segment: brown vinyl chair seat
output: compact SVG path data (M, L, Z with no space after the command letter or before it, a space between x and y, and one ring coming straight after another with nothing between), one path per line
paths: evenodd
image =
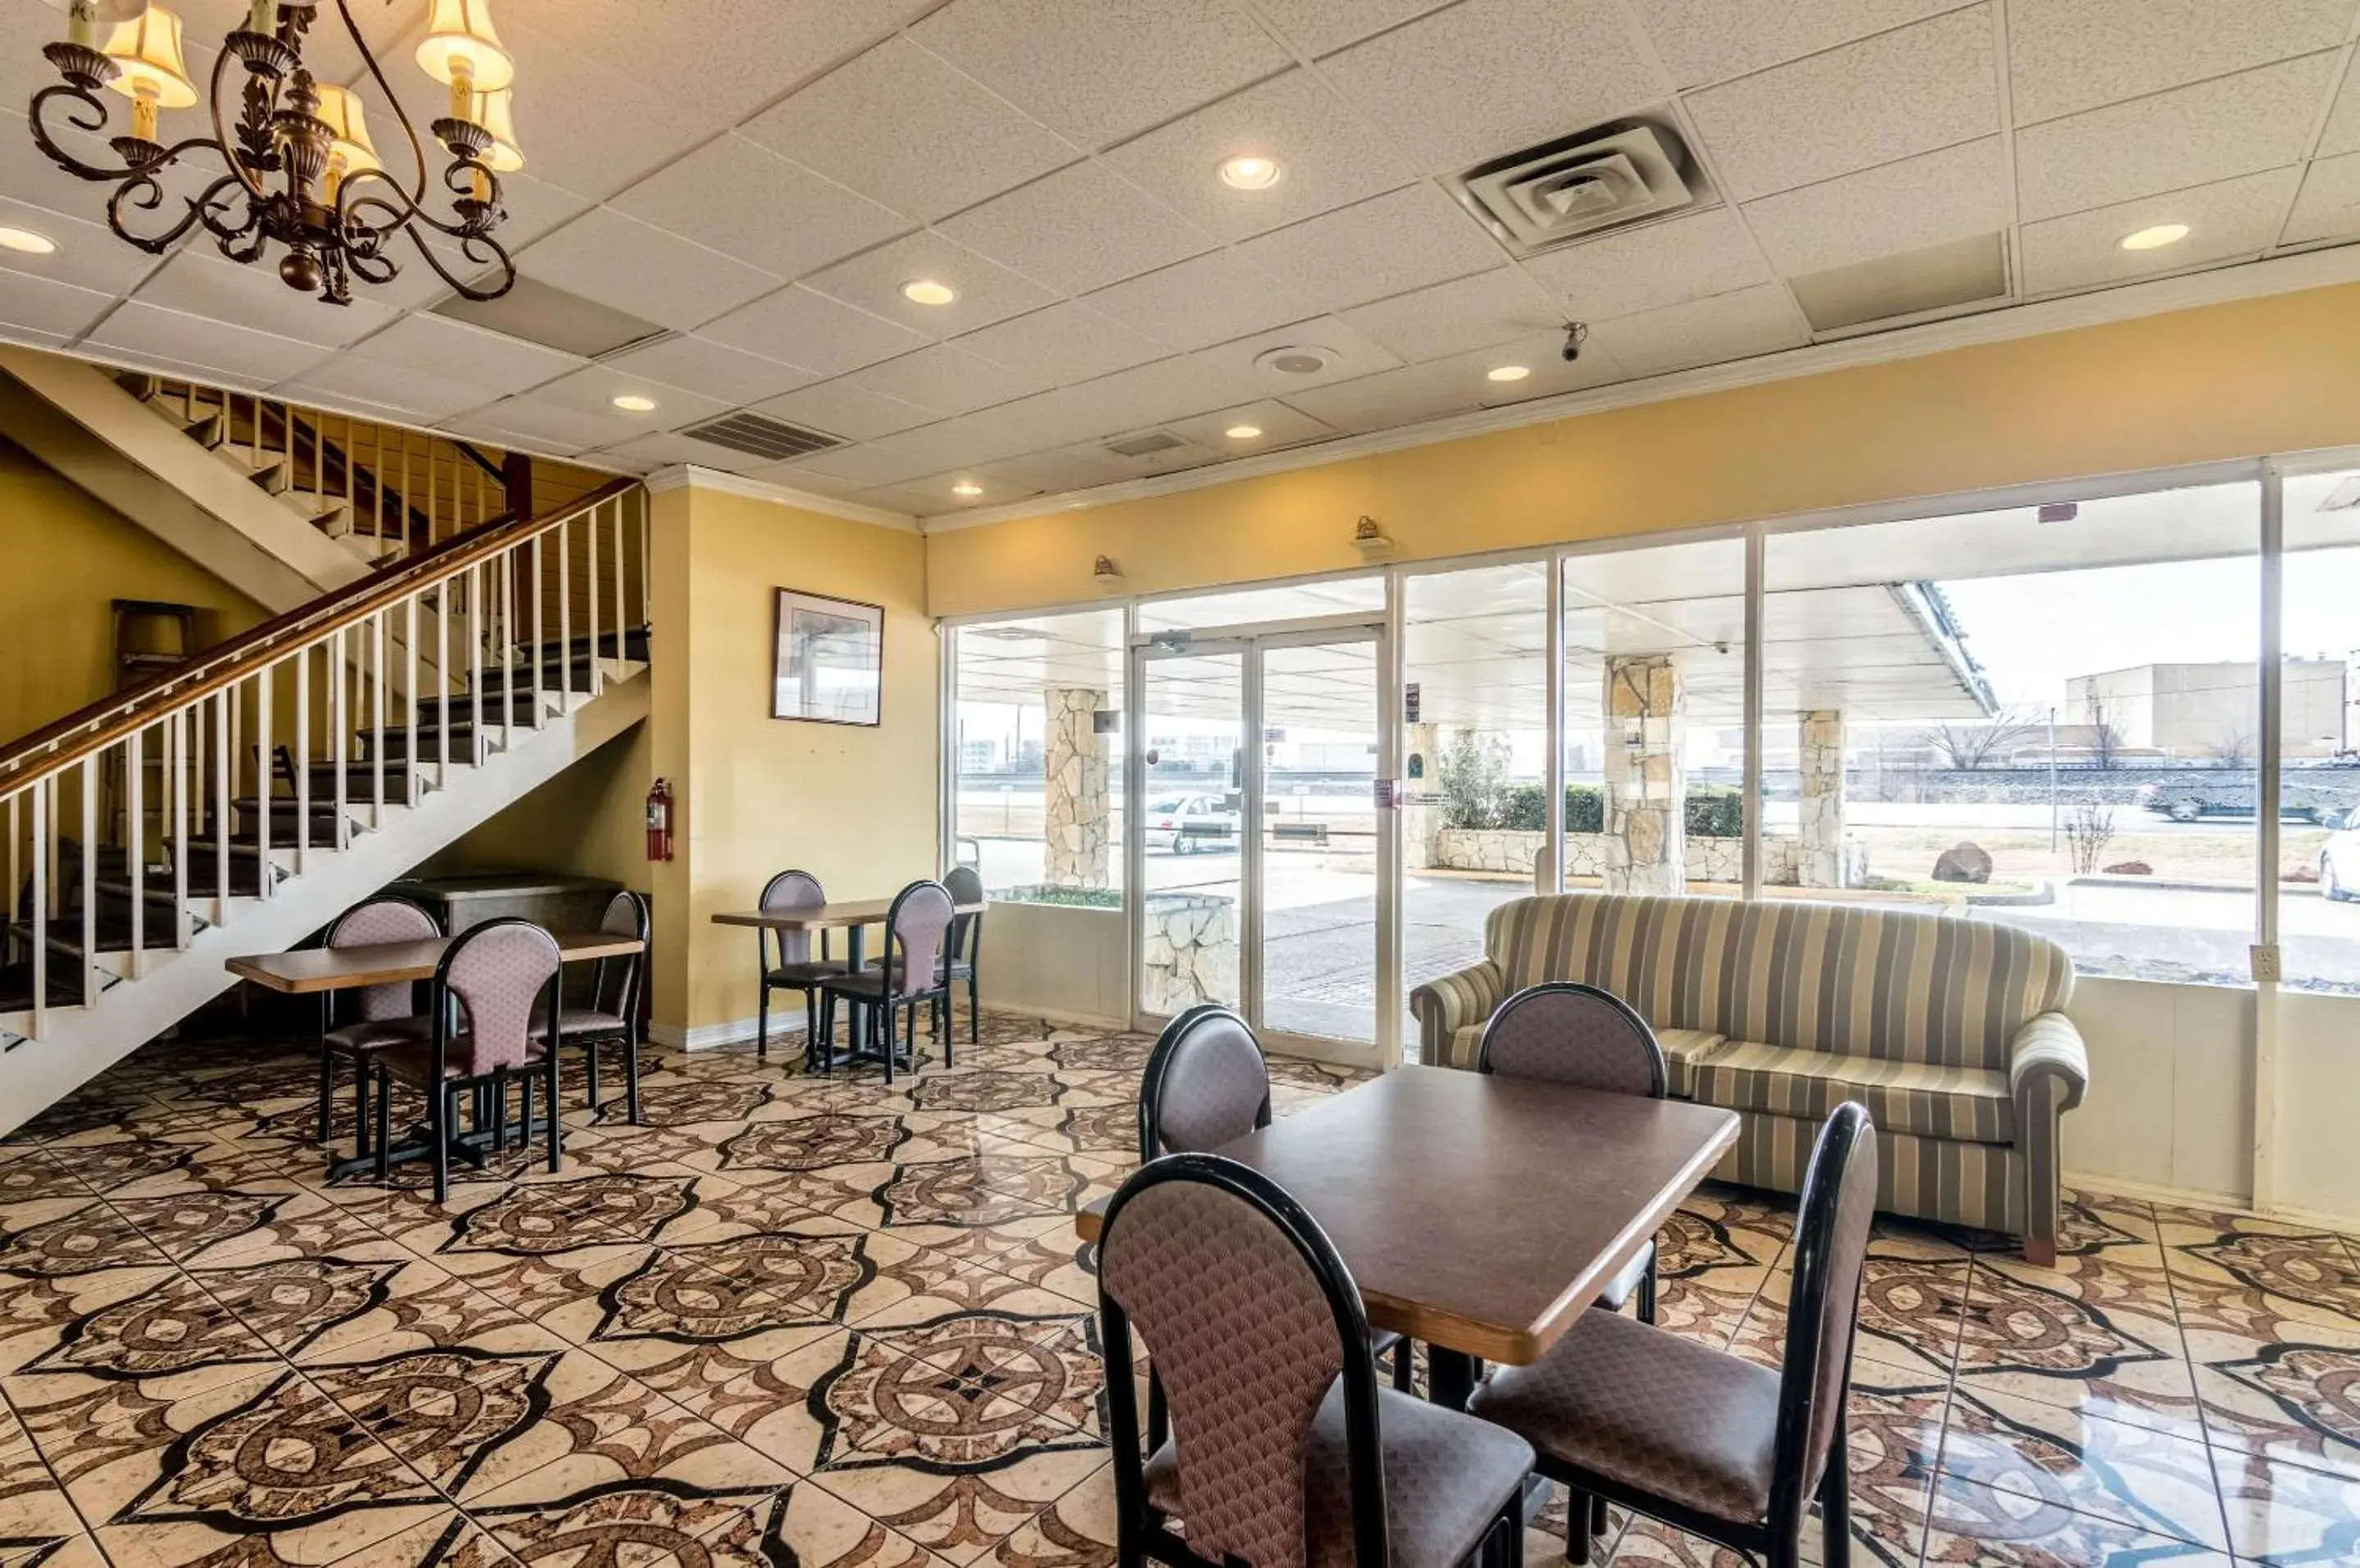
M558 1027L561 1037L568 1038L596 1035L623 1034L628 1024L621 1015L591 1007L560 1007ZM546 1029L545 1010L536 1007L530 1027L538 1035Z
M1536 1365L1499 1368L1470 1399L1470 1413L1521 1434L1546 1457L1715 1518L1738 1522L1758 1520L1769 1510L1780 1380L1774 1371L1619 1314L1588 1311Z
M786 963L766 971L764 978L767 985L781 988L793 988L839 978L847 973L847 964L842 960L811 960Z
M381 1051L390 1046L419 1043L431 1038L432 1019L423 1015L358 1020L330 1030L321 1037L323 1047L332 1051L355 1056Z
M423 1085L432 1081L433 1051L431 1040L422 1039L415 1041L393 1044L379 1049L370 1058L391 1074L410 1083ZM442 1077L445 1082L455 1082L470 1076L465 1068L470 1054L468 1037L463 1030L450 1036ZM510 1070L519 1073L541 1065L544 1052L537 1044L528 1050L524 1062Z
M1530 1445L1512 1432L1389 1388L1377 1388L1391 1568L1450 1568L1469 1556L1496 1519L1504 1498L1521 1487L1533 1461ZM1307 1456L1306 1568L1349 1568L1355 1557L1347 1468L1346 1428L1340 1379L1323 1400L1313 1427ZM1168 1441L1146 1463L1143 1473L1150 1505L1185 1522L1175 1450Z

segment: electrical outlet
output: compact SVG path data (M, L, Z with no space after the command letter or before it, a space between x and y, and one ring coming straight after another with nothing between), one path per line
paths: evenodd
M2251 977L2256 982L2279 982L2283 979L2281 952L2277 944L2255 944L2249 948Z

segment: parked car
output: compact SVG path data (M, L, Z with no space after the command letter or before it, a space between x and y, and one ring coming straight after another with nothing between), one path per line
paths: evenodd
M2327 824L2333 829L2321 850L2318 866L2321 890L2327 899L2345 902L2360 898L2360 809L2335 817Z
M2141 807L2179 822L2192 822L2205 817L2253 817L2256 811L2254 779L2250 776L2233 781L2210 780L2147 784L2140 787L2137 799ZM2280 820L2329 825L2360 804L2360 775L2339 769L2333 780L2313 780L2290 772L2281 779Z
M1146 847L1185 854L1218 850L1234 845L1239 831L1239 816L1221 797L1199 794L1166 797L1151 802L1147 809L1144 834Z

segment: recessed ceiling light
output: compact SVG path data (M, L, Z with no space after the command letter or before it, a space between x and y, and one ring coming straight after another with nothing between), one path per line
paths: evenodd
M915 279L902 285L901 291L905 298L914 303L928 306L944 306L955 301L958 296L956 290L947 284L933 279Z
M1284 173L1282 165L1275 158L1256 155L1231 157L1222 162L1218 170L1220 180L1233 188L1247 191L1265 191L1279 182Z
M634 393L625 393L612 397L611 403L616 408L631 413L648 413L655 410L658 406L654 399L644 395Z
M2158 249L2178 243L2190 234L2191 228L2186 223L2172 223L2153 225L2137 230L2125 236L2118 242L2121 249L2134 252Z
M1531 373L1529 367L1520 365L1502 365L1487 371L1487 378L1494 382L1515 382L1528 377Z
M0 227L0 248L32 255L52 255L58 248L54 241L45 235L27 230L13 227Z
M952 486L952 494L962 498L972 498L983 495L983 488L980 485L968 481L956 484Z
M1229 428L1224 433L1229 439L1239 441L1249 441L1260 438L1263 433L1261 428L1248 423L1241 423Z

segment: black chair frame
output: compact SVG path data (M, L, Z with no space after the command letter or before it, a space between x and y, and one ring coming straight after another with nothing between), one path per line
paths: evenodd
M814 1043L833 1044L836 1000L841 996L847 1007L856 1054L863 1043L876 1046L887 1086L895 1083L898 1049L893 1040L893 1018L906 1008L904 1046L909 1053L909 1071L918 1071L916 1020L919 1006L927 1007L931 1029L943 1049L945 1068L955 1065L949 1016L949 969L952 925L946 923L931 985L916 990L893 993L889 985L899 939L899 917L906 900L923 888L934 888L949 899L948 890L936 882L923 880L904 886L890 901L884 923L883 952L869 972L879 975L878 995L873 998L825 979L820 984L820 1019ZM823 1051L818 1059L825 1071L832 1071L829 1055Z
M820 981L815 977L805 983L772 985L771 975L786 967L785 933L767 928L757 928L758 957L758 1059L768 1059L768 1021L772 991L788 990L801 993L804 1006L807 1065L821 1059L814 1045ZM766 908L771 890L787 878L802 877L819 888L818 878L796 867L774 875L765 885L761 903ZM824 965L837 964L830 952L830 933L823 928L819 934L820 956L814 963ZM779 952L776 963L771 959L774 942Z
M317 1141L325 1146L331 1139L333 1115L334 1063L339 1057L350 1056L354 1062L355 1132L356 1155L370 1153L370 1073L365 1054L356 1055L334 1049L324 1039L335 1026L335 999L340 993L333 990L321 993L321 1043L317 1113ZM336 932L359 909L384 904L398 904L420 913L433 931L443 934L443 925L426 906L399 894L377 894L341 913L318 938L322 948L333 948Z
M945 1033L955 1032L951 995L963 965L969 1008L970 1044L979 1044L979 962L980 940L984 911L979 909L971 913L955 912L946 944L946 985L942 1003ZM958 890L951 887L951 879L963 874L975 883L978 902L981 898L981 880L973 868L960 864L945 874L942 884L953 893L955 904L962 900Z
M625 1057L627 1116L631 1125L640 1124L639 1062L641 997L646 979L651 927L650 907L644 896L628 889L615 896L629 899L634 912L634 934L641 945L639 953L594 961L589 985L593 1004L605 997L612 965L620 970L623 977L618 989L617 1015L622 1021L622 1029L582 1033L570 1037L572 1042L585 1048L587 1102L594 1114L602 1108L599 1083L599 1049L607 1044L621 1044Z
M562 1136L559 1105L559 1007L563 979L562 964L544 985L539 1003L546 1032L541 1062L517 1071L504 1066L488 1073L453 1079L443 1076L462 1002L449 988L448 975L453 962L477 933L505 926L538 927L536 922L511 915L481 922L453 942L439 962L434 978L429 1071L432 1082L423 1087L428 1099L434 1200L439 1206L447 1202L452 1143L457 1127L459 1094L464 1090L478 1091L478 1117L487 1098L492 1117L490 1147L495 1155L508 1148L507 1088L512 1079L521 1085L520 1141L529 1144L532 1128L534 1079L545 1081L547 1170L553 1173L562 1170ZM389 1175L391 1073L381 1062L373 1065L376 1081L376 1178L382 1183Z
M1843 1175L1859 1139L1874 1136L1866 1113L1858 1104L1845 1103L1832 1112L1808 1171L1797 1227L1795 1284L1785 1344L1774 1443L1774 1477L1768 1519L1763 1525L1740 1525L1704 1515L1536 1453L1535 1470L1565 1486L1568 1493L1568 1519L1578 1520L1590 1501L1612 1503L1660 1520L1675 1529L1751 1555L1771 1568L1801 1568L1801 1534L1814 1501L1819 1506L1824 1530L1820 1568L1849 1568L1851 1558L1847 1414L1842 1402L1851 1384L1853 1334L1846 1339L1845 1364L1825 1466L1815 1488L1805 1474L1822 1350L1815 1329L1830 1305L1828 1249L1841 1197ZM1584 1565L1591 1557L1590 1534L1569 1533L1568 1560ZM1857 1319L1857 1290L1852 1302L1838 1304L1846 1317Z
M1389 1532L1382 1469L1377 1382L1365 1311L1356 1284L1332 1244L1296 1200L1268 1177L1237 1161L1212 1153L1183 1153L1158 1158L1134 1172L1109 1203L1099 1240L1116 1234L1123 1210L1137 1195L1166 1181L1185 1181L1213 1185L1260 1210L1275 1223L1316 1277L1333 1315L1342 1352L1342 1384L1355 1568L1389 1568ZM1100 1284L1099 1299L1118 1518L1118 1563L1125 1568L1147 1559L1176 1568L1239 1568L1235 1563L1217 1563L1192 1551L1148 1502L1129 1315ZM1522 1568L1522 1498L1519 1491L1494 1521L1479 1551L1506 1568Z

